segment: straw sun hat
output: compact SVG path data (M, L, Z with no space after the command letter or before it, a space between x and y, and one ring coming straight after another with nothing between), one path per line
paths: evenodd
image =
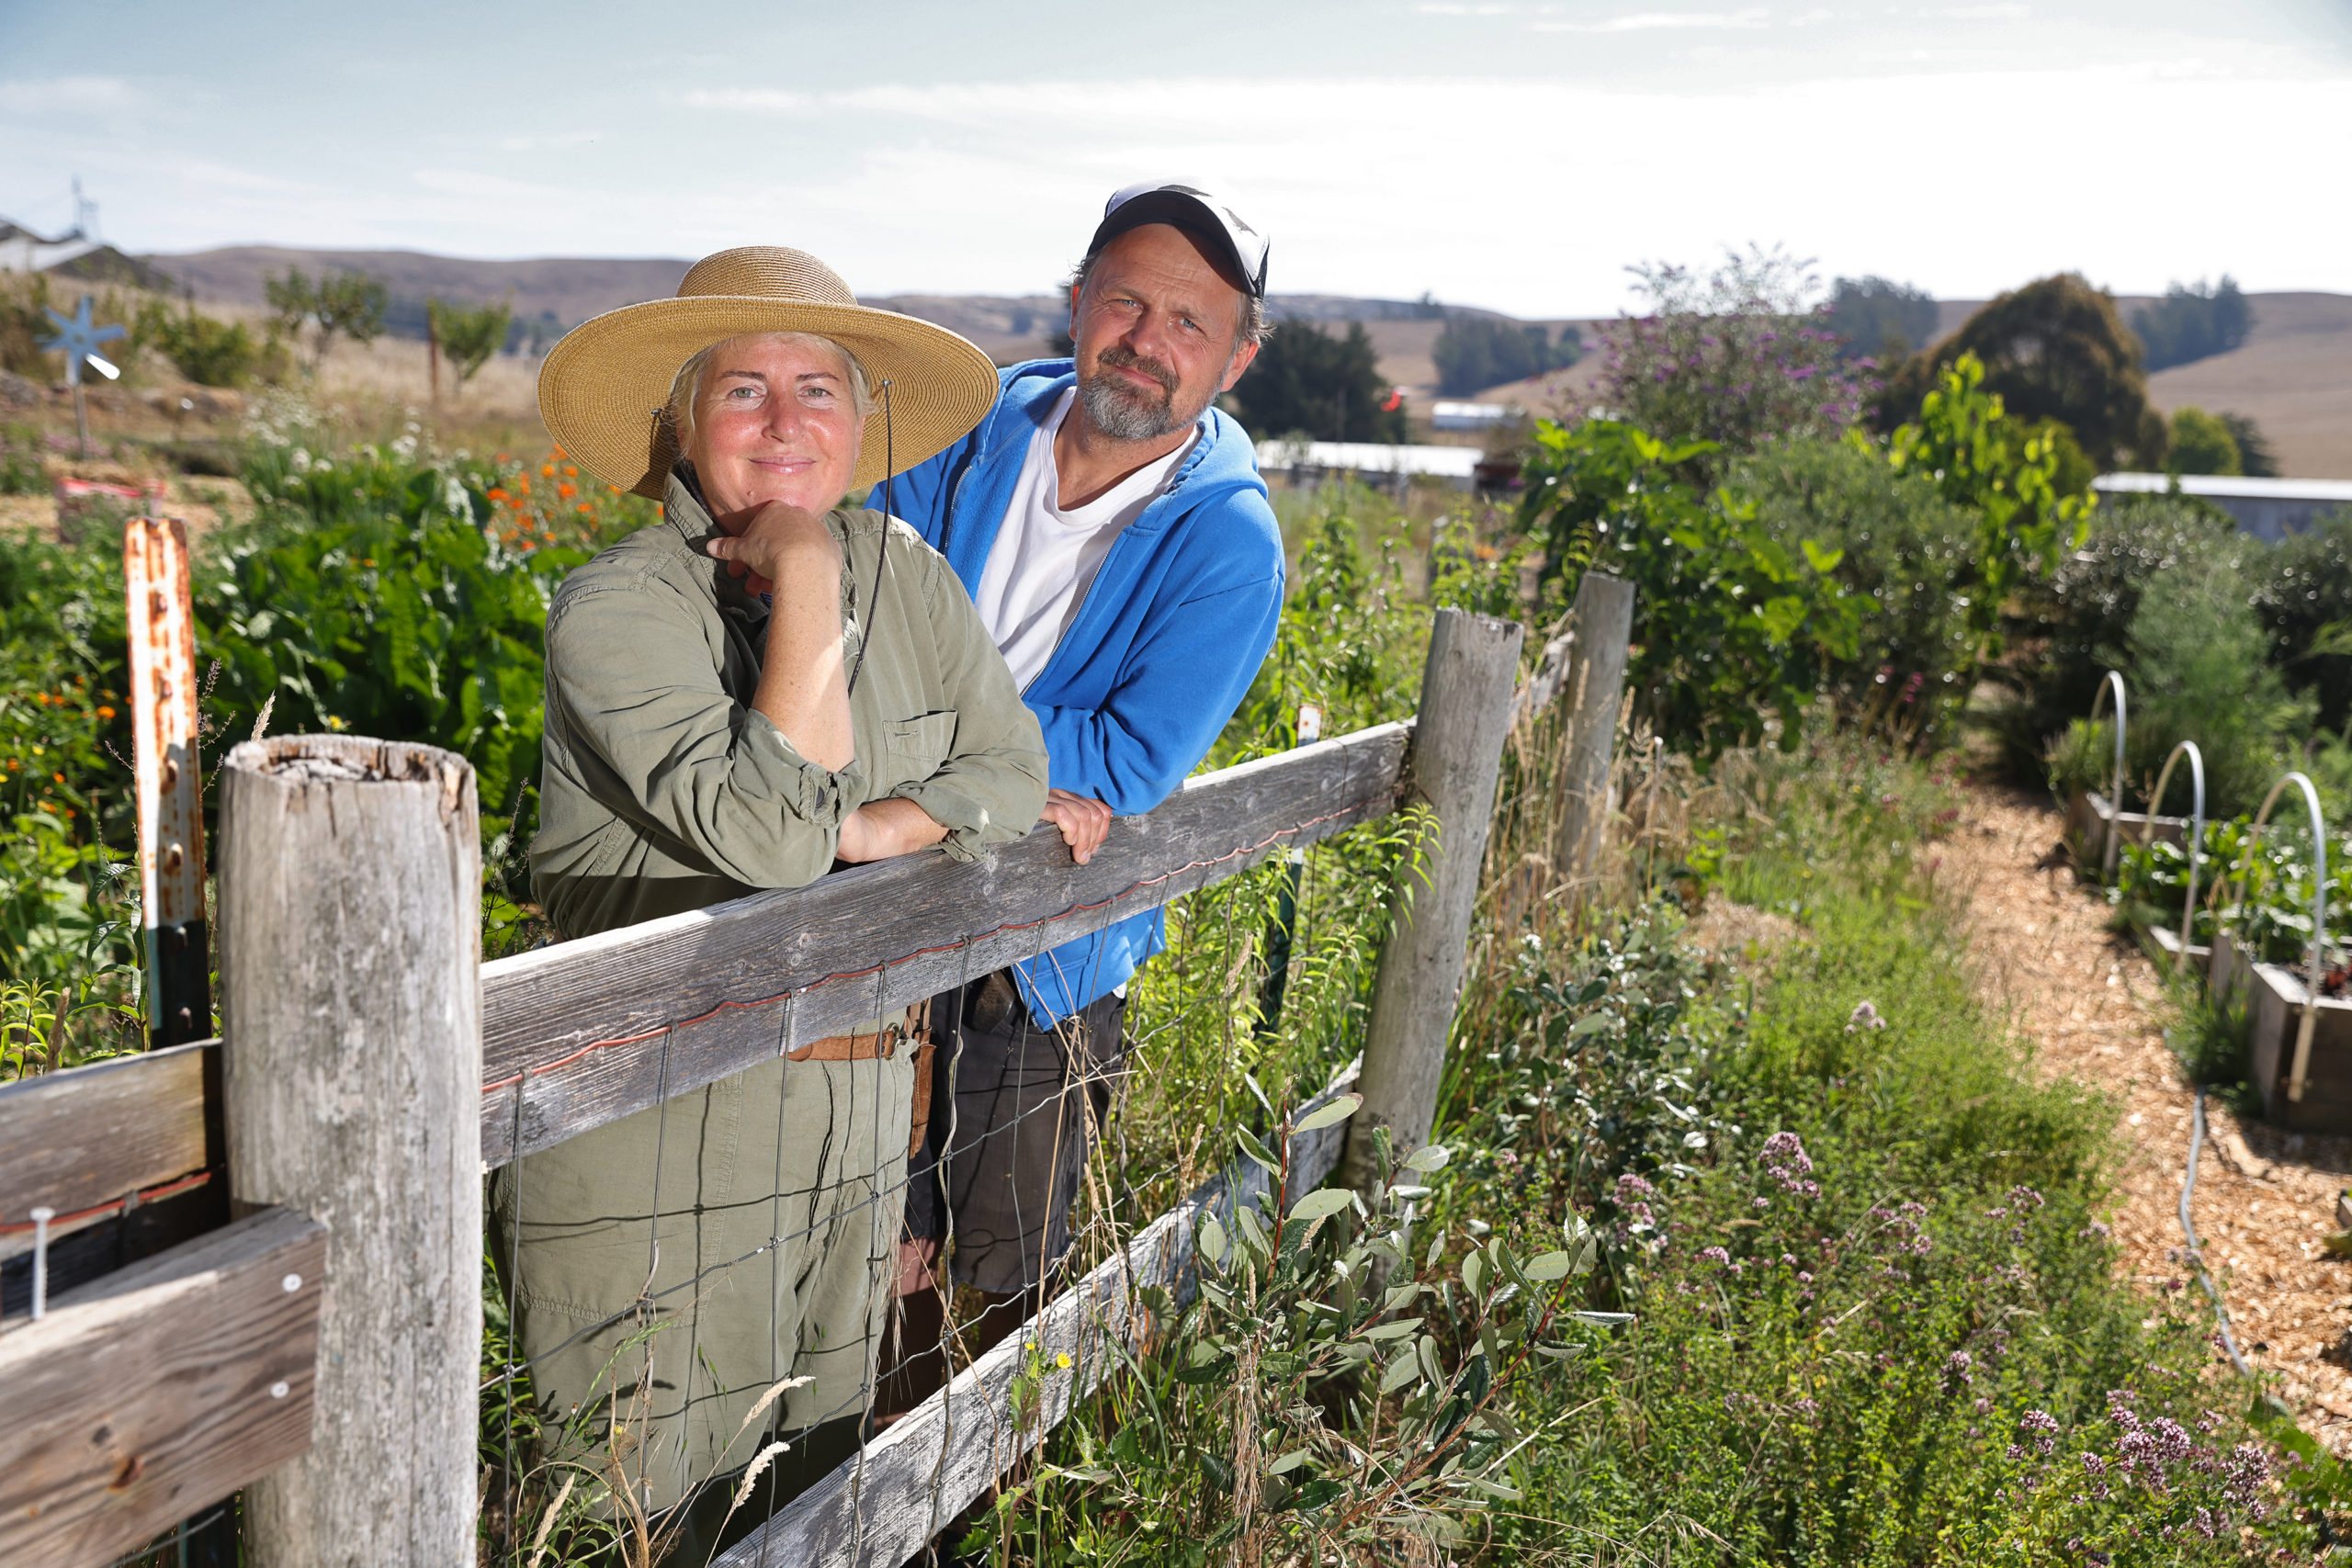
M974 427L998 397L999 378L988 355L956 333L911 317L859 305L839 276L811 254L784 247L756 246L724 251L700 260L686 274L674 298L628 305L573 328L548 354L538 379L538 400L544 423L566 454L611 485L659 500L675 457L663 413L677 370L695 353L732 336L766 333L808 333L835 340L861 362L876 403L860 450L854 484L871 484L934 455ZM882 387L887 380L889 415L887 461Z

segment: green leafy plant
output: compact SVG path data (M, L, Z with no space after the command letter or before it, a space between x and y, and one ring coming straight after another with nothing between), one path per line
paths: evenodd
M2001 395L1984 390L1984 367L1973 354L1963 353L1944 370L1921 402L1917 420L1897 428L1891 440L1889 460L1898 473L1916 469L1931 475L1946 500L1972 509L1979 518L1975 560L1957 601L1974 642L1978 662L2000 651L2000 614L2007 598L2031 578L2048 578L2063 556L2080 548L2087 536L2091 495L2061 493L2056 485L2059 455L2051 435L2023 434L2010 423Z
M1756 502L1721 490L1704 499L1678 475L1681 467L1709 449L1703 443L1669 444L1620 420L1589 419L1569 427L1546 420L1537 426L1518 526L1544 543L1541 581L1554 609L1566 606L1585 570L1608 570L1635 586L1634 649L1626 677L1635 716L1673 749L1704 762L1730 747L1758 742L1777 714L1784 744L1794 744L1799 712L1813 700L1831 663L1856 657L1863 606L1834 576L1843 555L1807 537L1792 548L1758 523Z
M1271 1198L1199 1224L1197 1293L1185 1304L1159 1291L1145 1304L1170 1326L1150 1370L1130 1360L1123 1422L1107 1441L1077 1424L1074 1461L1042 1468L1036 1486L1075 1484L1067 1519L1035 1515L1034 1529L1053 1529L1064 1551L1141 1537L1176 1562L1283 1562L1305 1553L1357 1555L1389 1543L1426 1551L1463 1540L1467 1521L1495 1504L1521 1501L1511 1462L1532 1438L1510 1414L1517 1383L1547 1365L1589 1355L1592 1331L1623 1320L1576 1307L1571 1282L1592 1266L1596 1243L1571 1219L1564 1237L1491 1235L1461 1250L1446 1233L1417 1234L1412 1214L1448 1165L1448 1150L1433 1145L1395 1160L1384 1127L1374 1133L1375 1164L1385 1175L1364 1195L1336 1188L1309 1192L1285 1211ZM1344 1120L1358 1103L1352 1095L1278 1124L1272 1148L1242 1130L1237 1146L1282 1191L1293 1137ZM1019 1528L1021 1494L1005 1494L967 1553Z
M428 298L425 306L429 327L439 352L449 359L458 391L505 343L512 319L511 303L470 307L447 304Z

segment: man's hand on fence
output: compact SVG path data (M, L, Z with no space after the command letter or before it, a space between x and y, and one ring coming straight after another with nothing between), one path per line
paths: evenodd
M1054 824L1060 831L1075 863L1083 865L1106 839L1114 814L1106 803L1074 795L1064 790L1049 788L1047 802L1043 810L1042 818Z
M854 863L875 861L910 852L941 841L947 830L912 801L893 797L865 805L842 821L836 851L837 859Z

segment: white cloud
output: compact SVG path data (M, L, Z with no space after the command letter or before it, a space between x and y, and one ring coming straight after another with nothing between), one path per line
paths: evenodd
M1670 12L1631 14L1591 23L1539 21L1532 28L1539 32L1613 34L1657 30L1702 29L1757 29L1770 27L1770 11L1758 6L1730 13L1721 12L1689 13Z
M725 88L691 90L683 95L683 103L691 107L756 113L780 113L804 110L815 101L809 94L771 89Z
M80 75L35 80L0 81L0 114L14 118L120 114L144 107L147 100L128 80L119 77Z
M1920 16L1962 20L2015 20L2028 18L2031 13L2028 5L2017 3L2000 3L1954 6L1939 9L1924 9L1919 12Z

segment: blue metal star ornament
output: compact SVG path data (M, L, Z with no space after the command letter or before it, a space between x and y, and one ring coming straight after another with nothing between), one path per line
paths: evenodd
M70 319L52 309L45 310L58 334L41 344L45 349L64 352L67 357L67 378L69 385L79 387L82 382L81 369L85 360L109 379L119 378L119 369L99 353L100 344L126 335L126 328L118 324L98 325L93 321L93 298L85 294L80 299L75 315Z

